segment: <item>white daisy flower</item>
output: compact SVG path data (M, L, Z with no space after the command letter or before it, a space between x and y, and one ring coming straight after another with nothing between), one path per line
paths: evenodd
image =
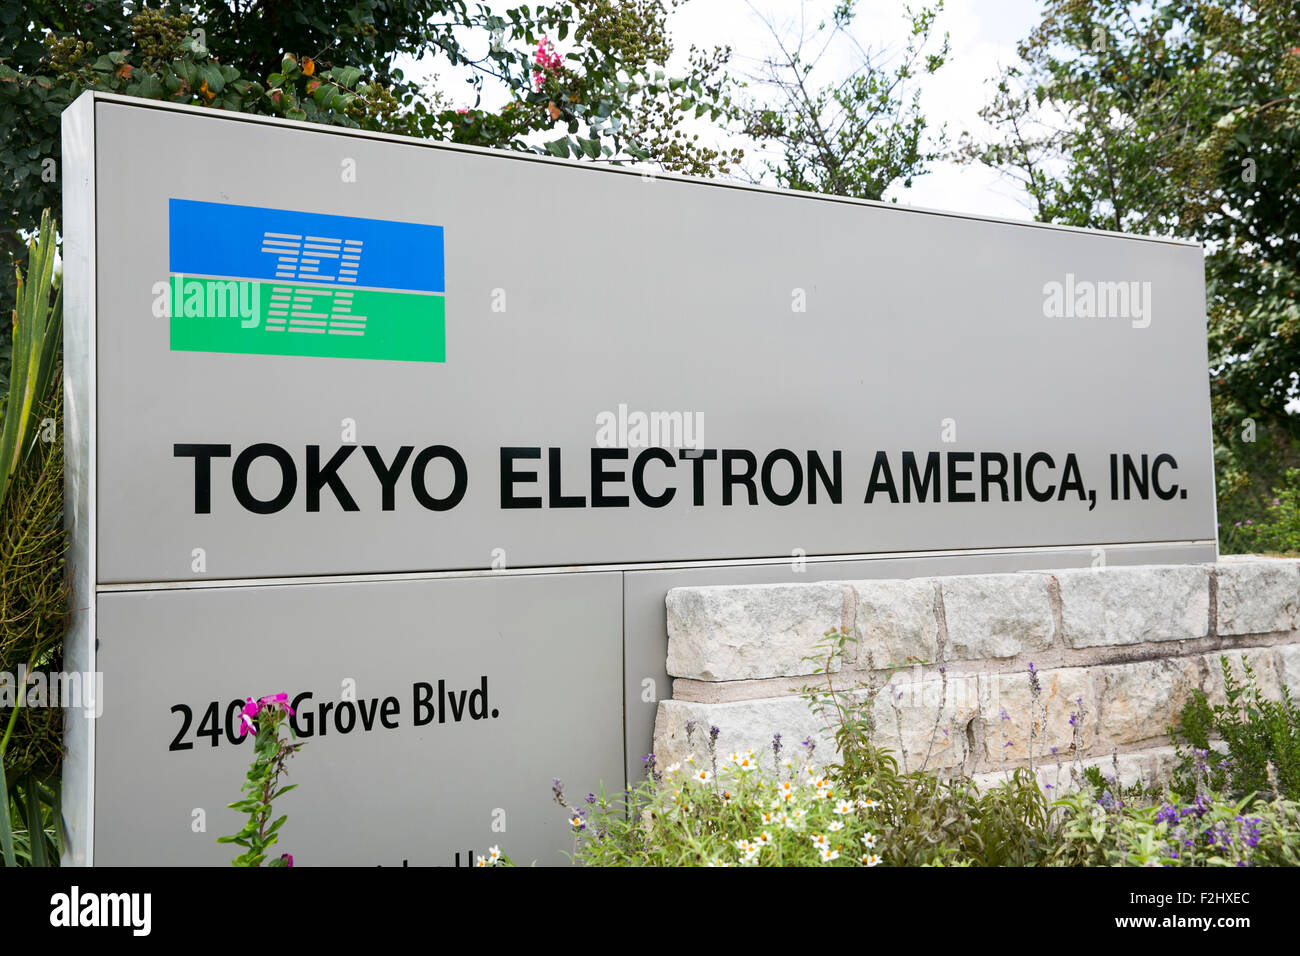
M832 850L828 847L822 849L820 853L822 862L830 862L839 858L840 855L838 851Z
M840 800L836 805L834 812L837 814L844 815L852 813L855 809L853 804L848 801Z
M844 829L844 823L838 820L828 824L827 828L829 832L837 832Z
M829 842L826 836L822 834L813 834L810 838L815 846L820 850L823 850L829 847Z
M862 857L862 862L865 866L872 867L878 865L881 861L881 857L876 854L867 854Z
M877 840L876 836L871 833L867 833L862 838L862 843L869 849L876 847Z
M501 858L501 854L499 846L493 846L489 848L488 857L491 863L495 864L499 862Z
M693 774L693 778L700 783L707 783L712 779L712 775L708 769L700 769Z

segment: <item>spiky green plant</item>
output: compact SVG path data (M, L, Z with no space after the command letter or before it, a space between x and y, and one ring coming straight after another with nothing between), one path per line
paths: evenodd
M62 322L62 303L54 268L57 228L47 210L38 233L29 244L27 276L19 272L13 317L12 360L7 392L0 407L0 607L0 670L16 676L20 669L57 669L67 620L68 592L64 564L67 542L63 526L63 453L61 437L61 393L57 374ZM26 687L12 687L14 706L0 708L0 852L5 866L57 864L62 832L57 785L52 786L41 779L54 773L61 751L62 710L53 707L25 708Z

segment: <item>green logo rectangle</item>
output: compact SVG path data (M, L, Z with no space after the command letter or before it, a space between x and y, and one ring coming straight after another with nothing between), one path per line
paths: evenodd
M408 292L361 288L342 288L299 282L245 280L172 275L170 285L170 346L171 350L432 362L445 362L445 301L442 293Z

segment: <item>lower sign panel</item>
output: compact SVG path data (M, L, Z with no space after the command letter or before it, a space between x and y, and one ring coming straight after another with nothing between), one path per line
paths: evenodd
M564 864L573 844L565 813L552 800L552 778L561 778L580 799L601 785L616 793L623 782L621 575L602 573L105 593L98 596L99 665L103 675L102 714L96 725L95 864L227 865L238 849L215 839L238 831L245 819L225 806L237 800L252 753L251 740L238 738L238 703L246 697L285 692L295 701L301 750L289 760L289 779L299 787L279 799L274 811L289 815L276 850L294 854L295 865L467 865L497 844L518 863Z

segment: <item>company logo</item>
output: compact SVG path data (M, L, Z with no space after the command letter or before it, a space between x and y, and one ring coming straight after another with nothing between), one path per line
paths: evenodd
M171 199L169 203L169 281L155 286L155 313L170 317L170 350L436 362L445 361L444 255L442 226L318 214L265 208Z

